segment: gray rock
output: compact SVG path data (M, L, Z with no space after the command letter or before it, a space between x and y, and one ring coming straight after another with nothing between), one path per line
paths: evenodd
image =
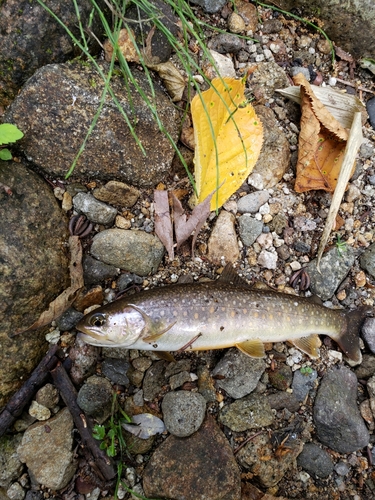
M113 278L118 274L117 268L115 266L109 265L95 259L88 255L84 255L83 260L83 265L84 281L87 286L95 285L104 281L108 279Z
M239 251L236 231L234 225L235 217L232 213L222 210L217 219L208 241L208 252L207 256L210 261L219 265L224 257L225 262L236 262L239 257Z
M309 69L304 67L294 66L289 69L290 76L293 77L299 74L301 74L305 77L308 82L310 81L310 74Z
M242 241L245 246L251 246L262 232L263 226L263 222L259 221L253 217L249 214L245 213L238 218L238 227L239 235Z
M369 99L366 103L366 108L369 116L369 120L371 124L372 127L375 128L375 98L371 98L373 99Z
M125 270L144 276L156 272L164 253L164 247L157 237L146 233L142 231L137 231L117 229L110 229L99 232L93 239L91 250L91 254L96 258L106 263Z
M362 363L355 369L355 373L358 379L367 379L371 377L371 376L375 374L375 356L374 356L370 354L364 354L363 356Z
M67 173L86 135L103 92L104 81L91 64L74 62L70 64L54 64L43 67L29 79L6 112L5 121L16 124L25 134L19 146L29 160L52 175L61 177ZM123 116L108 95L100 116L71 177L73 180L84 177L101 179L106 181L115 179L119 181L142 187L152 186L163 180L170 171L175 152L169 140L159 129L144 99L131 84L124 86L124 77L114 73L111 78L111 88L124 112L130 117L137 116L136 133L146 153L144 155L132 136ZM160 120L172 138L178 141L178 112L158 84L153 82L155 97L153 101ZM132 74L145 95L150 95L149 83L144 73L132 68ZM108 63L98 62L104 72L108 71ZM57 150L59 161L55 161ZM132 103L128 102L131 94Z
M324 254L320 262L320 273L317 268L317 260L315 259L308 264L305 268L311 280L310 288L313 294L317 295L324 301L329 299L334 294L338 287L350 270L354 263L356 255L356 251L351 247L347 247L345 251L339 253L337 248L333 248Z
M9 487L7 491L7 495L10 500L23 500L25 497L25 491L22 487L18 482L15 482Z
M224 425L228 427L233 431L240 432L255 428L266 427L272 424L273 420L273 414L269 402L263 395L251 394L245 398L237 400L232 404L224 406L219 415L219 421Z
M350 466L348 463L344 462L341 461L336 464L334 468L335 471L338 475L343 476L347 475L350 470Z
M209 414L200 429L189 437L183 439L171 435L157 448L146 466L143 477L143 486L146 498L162 498L192 500L204 499L227 500L238 500L241 496L241 483L240 472L233 454L230 444L212 417Z
M171 390L172 391L182 386L183 386L183 384L187 382L191 382L191 378L190 373L186 371L182 371L182 372L172 376L169 378L169 382Z
M83 314L72 307L68 309L56 320L56 324L60 331L62 331L62 332L71 330L83 316Z
M360 264L363 269L368 272L371 276L375 278L375 243L374 243L368 247L363 253L360 258Z
M375 353L375 318L366 318L362 327L362 333L363 337L372 353Z
M201 394L188 391L181 391L173 392L173 391L166 394L163 399L162 405L163 419L168 432L177 437L188 437L199 429L203 422L206 410L206 402Z
M163 385L166 383L165 371L168 363L162 360L153 364L146 372L143 382L143 387L144 399L147 401L152 401L158 394L161 390Z
M271 109L258 104L255 108L257 114L261 121L263 126L264 140L260 155L248 180L248 183L259 189L271 188L277 184L281 179L289 166L290 160L290 149L289 142L286 136L280 129L274 113ZM258 92L265 92L273 95L274 88L280 88L281 80L287 76L282 69L283 77L279 74L279 68L276 63L260 63L260 67L266 66L265 71L260 73L258 80ZM271 82L267 80L268 76L275 79L273 83L275 87L267 88ZM253 79L249 84L253 88ZM270 73L266 70L270 68Z
M23 465L18 456L17 449L22 439L21 433L13 436L5 435L0 438L0 487L5 489L9 487L11 483L21 475L23 469Z
M369 433L357 407L357 379L354 373L348 368L342 366L331 370L323 377L315 400L313 416L318 439L323 443L339 453L350 453L367 446L369 439Z
M75 384L81 384L85 378L95 373L95 369L99 354L99 348L88 344L76 336L75 345L69 350L69 356L72 361L72 366L70 372L70 376Z
M79 213L84 214L89 220L95 223L106 225L112 225L116 216L117 212L115 208L108 205L102 202L97 200L95 197L88 193L78 193L73 199L73 205L75 209Z
M94 197L103 202L108 203L112 205L118 205L122 207L132 207L137 201L140 195L140 191L132 186L126 184L121 182L115 181L110 181L106 184L98 188L94 189L93 193Z
M226 0L192 0L192 3L201 6L205 12L210 13L215 13L222 9L226 3Z
M191 366L191 361L188 359L182 359L175 362L170 363L166 369L165 373L165 377L168 379L172 376L178 374L182 372L190 372Z
M126 289L132 283L141 285L143 282L143 278L133 273L124 273L119 278L118 277L117 284L119 291L122 291Z
M73 441L73 420L69 410L66 408L59 412L56 416L46 421L34 424L26 430L23 436L21 445L17 448L20 460L26 463L36 481L47 488L58 490L64 488L69 482L75 473L76 465L72 449ZM49 432L45 431L48 424Z
M260 207L266 203L269 199L270 195L269 195L268 191L256 191L244 196L238 200L237 209L239 213L257 213Z
M73 57L74 43L63 27L41 6L30 7L29 0L9 0L0 4L0 97L0 105L6 106L13 100L22 84L39 68L46 64L54 62L62 62ZM53 0L48 6L53 12L57 12L67 28L76 36L80 36L76 13L73 4L68 0ZM80 20L83 26L87 26L92 12L92 5L89 0L83 0L80 4ZM90 28L101 40L103 29L97 12L94 13ZM90 53L95 54L99 47L95 40L90 37Z
M312 369L307 371L306 368L302 370L297 370L294 372L292 385L293 393L298 401L304 401L308 393L316 388L316 384L317 374L316 370Z
M268 395L267 399L271 408L276 410L287 409L292 413L298 411L300 404L299 402L293 393L288 393L283 391L279 391Z
M324 450L317 445L313 443L306 443L297 459L297 464L305 470L310 474L316 477L322 478L326 478L332 473L334 466L333 462L330 455Z
M103 423L107 419L111 412L113 390L110 382L106 378L95 376L90 376L78 392L77 399L77 403L84 412L96 419L99 423Z
M211 39L208 44L208 48L212 49L222 54L234 53L238 53L240 50L245 48L246 46L243 40L236 35L228 33L220 33Z
M68 235L66 217L62 212L50 188L44 180L21 163L1 161L0 182L10 187L13 193L10 197L2 188L0 194L0 356L0 408L4 405L8 397L20 387L48 349L44 336L46 329L23 335L11 339L7 335L31 326L54 299L70 284L67 253L65 247Z
M216 385L227 392L229 396L235 399L241 398L251 393L256 387L266 367L264 360L260 359L251 358L240 351L236 347L228 350L220 362L215 367L212 373L214 377L219 375L223 378L216 381Z
M355 59L365 55L374 58L375 56L375 6L372 0L365 0L358 2L355 0L350 0L344 3L333 0L282 0L282 8L289 11L294 8L300 8L305 15L314 15L319 11L319 18L323 23L323 28L330 39L335 41L336 44L352 54ZM347 30L342 28L347 26Z
M51 409L55 408L59 401L59 393L55 386L49 383L47 383L37 391L35 399L38 404L42 405L47 408Z
M102 364L102 371L103 375L107 377L113 383L122 385L127 386L129 385L129 380L126 373L129 368L130 364L123 360L114 358L105 358Z

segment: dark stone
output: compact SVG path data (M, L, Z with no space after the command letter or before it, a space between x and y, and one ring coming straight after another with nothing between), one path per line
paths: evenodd
M27 0L7 0L0 2L0 105L9 105L16 95L19 89L30 76L39 68L45 64L63 62L79 53L72 40L63 27L37 2L31 2ZM80 40L80 34L76 13L73 3L69 0L49 0L48 6L64 23L71 32ZM93 7L89 0L79 0L80 20L84 29L88 26L89 17ZM102 39L103 29L97 13L94 14L90 30L95 33L99 40ZM95 39L89 37L90 54L95 54L98 50L99 46ZM105 5L99 1L100 8L105 12Z
M72 329L83 316L83 313L80 312L71 307L60 316L56 321L57 326L60 330L61 331L68 331Z
M334 465L332 460L329 454L324 450L315 444L313 443L306 443L297 459L297 464L300 466L310 474L316 477L322 478L326 478L332 473Z
M191 0L191 3L196 4L202 7L205 12L210 13L215 13L217 12L224 7L227 2L225 1L227 0Z
M9 195L0 188L0 350L0 407L4 404L9 395L20 387L48 349L44 338L45 329L19 335L11 339L7 335L31 326L48 306L70 283L68 265L68 257L65 247L67 239L67 220L48 185L36 174L20 163L1 161L0 182L10 187L13 194Z
M232 53L236 54L241 50L245 49L246 45L243 39L240 38L236 35L228 33L221 33L211 39L208 45L209 48L215 50L215 51L223 54Z
M268 374L270 383L276 388L283 391L287 389L291 385L293 376L292 372L290 367L286 365L281 365L280 367L270 371Z
M117 273L117 269L115 266L109 265L97 260L90 256L85 255L83 259L83 263L84 281L86 286L95 285L110 278L114 278Z
M143 478L143 486L146 496L152 498L168 498L190 500L195 500L204 498L219 500L238 500L241 496L241 487L240 472L228 441L217 425L212 417L208 415L205 421L198 431L186 438L179 438L171 435L159 446L152 456L146 467Z
M107 377L113 383L122 385L127 386L129 385L129 380L126 374L129 367L129 363L121 359L111 358L105 358L102 364L102 371L103 375Z
M351 370L343 366L329 370L322 380L316 396L313 415L317 436L320 441L334 450L340 453L352 453L368 445L369 441L369 433L357 407L357 378Z
M60 177L66 174L83 142L97 109L92 103L99 103L104 87L104 81L91 64L76 61L70 64L56 64L43 67L30 78L5 114L4 120L17 125L24 134L24 138L18 143L20 148L35 165L52 175ZM160 131L144 99L129 82L129 90L124 83L124 77L113 74L111 80L111 88L120 105L129 118L137 117L136 133L146 152L146 157L141 151L135 141L122 115L110 98L106 99L101 114L72 175L72 179L85 177L96 178L107 181L114 179L143 187L155 185L169 174L175 152L167 137ZM159 85L154 81L155 98L153 100L160 120L174 140L178 140L178 112ZM151 98L151 92L147 78L142 72L132 69L133 76L144 93ZM108 69L108 63L98 63L105 74ZM55 161L57 150L59 161ZM129 102L129 94L132 98L132 103Z
M294 249L298 252L306 254L310 252L312 246L302 241L299 241L299 240L294 243Z
M111 412L113 390L109 381L105 378L96 376L91 376L86 382L79 391L77 397L77 403L81 409L90 416L96 419L99 423L103 423L107 419Z

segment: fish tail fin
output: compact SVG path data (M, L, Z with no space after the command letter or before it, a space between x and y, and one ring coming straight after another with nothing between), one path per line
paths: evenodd
M370 306L363 306L358 309L345 314L346 318L346 325L344 325L339 334L335 340L348 358L358 363L361 361L361 354L359 346L359 335L360 329L365 318L370 315L373 311Z

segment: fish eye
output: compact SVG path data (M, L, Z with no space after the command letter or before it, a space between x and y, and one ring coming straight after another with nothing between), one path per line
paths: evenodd
M94 315L90 318L89 322L91 326L100 327L105 323L106 319L104 314L99 313Z

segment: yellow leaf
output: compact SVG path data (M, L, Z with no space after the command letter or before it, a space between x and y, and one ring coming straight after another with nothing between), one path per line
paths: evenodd
M244 93L244 82L231 78L218 79L212 80L210 89L194 97L191 106L191 110L194 128L195 148L195 178L197 191L198 203L202 202L210 193L218 188L211 201L211 211L223 205L229 198L242 184L251 172L259 156L263 139L263 130L262 125L253 108L246 100Z

